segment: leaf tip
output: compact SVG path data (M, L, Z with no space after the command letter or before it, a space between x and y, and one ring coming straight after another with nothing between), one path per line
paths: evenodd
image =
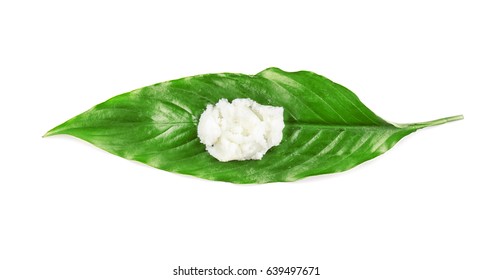
M64 124L57 126L46 132L42 137L43 138L44 138L60 134L63 134L63 129L60 127Z
M47 132L41 137L44 138L51 136L56 134L51 130Z

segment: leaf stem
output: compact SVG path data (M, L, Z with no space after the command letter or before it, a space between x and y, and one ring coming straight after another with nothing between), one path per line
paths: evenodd
M461 120L465 119L463 115L454 115L456 116L445 117L447 118L442 118L430 121L417 123L409 124L405 124L401 125L397 124L395 125L401 128L406 128L419 129L427 127L440 125L446 123Z

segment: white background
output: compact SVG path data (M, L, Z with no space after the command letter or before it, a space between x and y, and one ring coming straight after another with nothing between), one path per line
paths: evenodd
M180 266L253 268L265 269L269 266L320 266L321 277L244 277L240 279L492 279L492 211L490 127L492 56L491 28L492 21L486 1L217 1L2 1L0 5L0 120L1 124L0 219L0 279L213 279L217 277L172 277L172 269ZM110 155L82 141L63 136L41 139L44 132L73 116L117 94L154 83L197 74L220 72L256 73L272 65L288 71L312 70L350 88L377 114L393 122L424 121L463 113L466 120L416 132L403 140L387 153L348 172L311 178L292 183L241 186L168 173Z

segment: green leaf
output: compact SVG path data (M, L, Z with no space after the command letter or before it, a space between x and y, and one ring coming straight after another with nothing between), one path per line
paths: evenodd
M429 122L403 125L392 124L379 117L370 110L348 89L312 72L304 71L288 73L276 68L269 68L254 76L228 73L200 75L161 83L141 88L112 98L52 129L45 136L68 134L85 140L104 150L124 158L141 162L160 169L183 174L187 174L207 179L237 183L261 183L297 180L309 176L344 171L386 152L405 136L421 128L461 119L461 115ZM208 104L216 104L221 97L230 100L238 98L249 98L261 104L283 107L285 124L282 143L267 152L262 160L220 162L207 153L197 136L197 121Z

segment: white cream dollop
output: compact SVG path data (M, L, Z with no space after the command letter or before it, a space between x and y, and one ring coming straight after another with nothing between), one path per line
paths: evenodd
M250 99L235 99L230 103L225 99L221 99L216 105L207 105L206 109L200 117L198 125L198 136L201 143L205 144L208 152L214 157L220 161L224 162L234 160L247 160L252 159L259 160L271 147L276 146L281 142L284 125L283 116L283 108L271 106L262 105Z

